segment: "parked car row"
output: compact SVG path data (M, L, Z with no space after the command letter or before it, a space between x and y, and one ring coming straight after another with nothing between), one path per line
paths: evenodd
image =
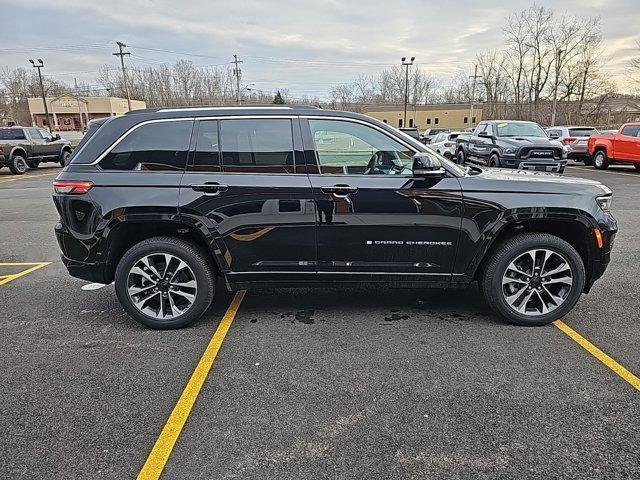
M640 172L640 122L624 124L619 130L600 130L591 126L555 126L544 129L536 122L505 120L481 121L473 131L453 131L443 128L427 129L421 134L417 128L400 129L404 132L428 145L432 150L448 159L454 159L459 163L474 162L484 164L491 167L512 168L562 173L566 166L568 160L575 160L602 170L613 164L633 164Z
M19 175L23 174L30 168L37 168L42 162L55 162L65 166L72 151L70 142L62 138L57 134L53 134L43 129L35 127L0 127L0 167L8 167L13 174Z

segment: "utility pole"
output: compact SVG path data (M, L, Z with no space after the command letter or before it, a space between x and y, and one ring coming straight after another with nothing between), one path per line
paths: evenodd
M413 65L415 57L411 57L409 62L406 61L406 57L402 57L401 60L403 66L405 66L405 84L404 107L404 112L403 127L406 128L407 126L407 116L408 94L409 81L408 78L408 72L409 66Z
M46 100L45 92L42 79L41 70L44 66L43 59L37 59L37 64L33 59L29 59L29 61L33 67L38 69L39 83L40 83L41 91L47 123L49 131L53 134L50 117Z
M81 102L77 81L77 80L74 76L74 83L76 94L76 99L78 104L78 108L80 124L81 131L84 132L84 123L82 113Z
M130 52L124 52L123 49L127 46L123 42L117 41L116 43L120 51L112 54L112 55L120 57L123 79L124 89L126 94L128 106L128 110L131 111L131 103L128 79L125 66L124 59L124 55L130 55Z
M557 49L556 54L556 59L555 80L554 93L552 111L552 115L551 122L550 126L555 126L556 119L557 103L557 95L558 89L559 77L560 57L563 52L561 49Z
M235 68L233 69L233 73L236 77L236 84L237 88L236 93L236 102L239 106L241 103L240 80L241 76L241 70L238 65L244 62L238 59L238 55L234 54L234 59L233 63L235 64Z
M474 110L474 103L476 87L476 80L482 77L477 74L478 67L477 64L474 67L474 75L469 77L472 79L472 88L470 98L470 102L469 123L469 127L473 126Z

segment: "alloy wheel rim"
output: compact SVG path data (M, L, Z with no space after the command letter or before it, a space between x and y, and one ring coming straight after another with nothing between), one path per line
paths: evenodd
M16 161L16 166L19 172L23 173L27 171L28 166L25 160L21 159L20 159Z
M595 165L599 167L602 166L603 162L603 155L601 154L597 154L595 160Z
M573 283L573 274L570 264L564 256L552 250L546 249L532 249L518 255L509 265L503 275L502 282L502 293L504 299L511 309L520 314L528 316L546 315L563 305L571 291Z
M182 315L188 311L194 304L197 292L197 282L192 269L181 259L174 255L166 253L154 253L143 257L137 261L129 271L127 282L127 292L132 303L141 313L159 320L170 320Z

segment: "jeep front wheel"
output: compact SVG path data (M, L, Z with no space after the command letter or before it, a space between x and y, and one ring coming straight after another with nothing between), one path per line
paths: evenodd
M490 157L488 166L491 167L499 168L501 166L500 164L500 160L498 155L494 153Z
M533 326L546 325L564 316L574 307L581 295L585 281L584 265L580 256L570 244L560 238L544 233L525 233L513 237L492 250L480 276L481 291L488 305L499 315L508 321L518 325Z
M128 314L135 320L153 329L171 329L183 327L200 318L212 302L215 288L214 276L209 261L199 247L190 242L172 237L154 237L139 243L126 252L118 264L115 274L115 286L118 299Z
M27 171L28 167L27 163L25 158L19 155L14 155L9 162L9 168L11 172L15 175L22 175Z

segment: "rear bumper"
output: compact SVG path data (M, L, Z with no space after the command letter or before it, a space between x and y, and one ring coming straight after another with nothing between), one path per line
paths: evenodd
M111 283L107 276L107 269L105 263L101 262L92 262L87 256L88 249L83 243L71 235L69 231L59 222L54 228L57 241L61 251L61 259L68 271L70 275L81 279L99 283Z

